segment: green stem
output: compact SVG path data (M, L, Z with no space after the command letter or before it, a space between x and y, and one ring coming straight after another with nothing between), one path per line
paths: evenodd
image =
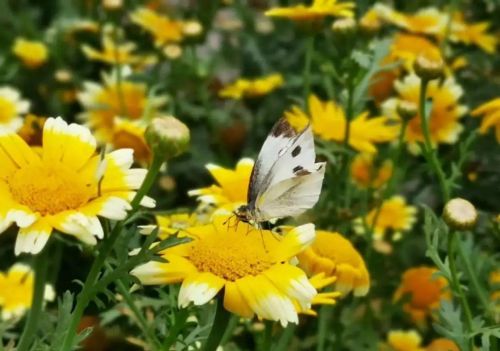
M311 34L306 40L305 63L303 75L304 85L304 100L306 107L308 104L308 98L310 94L311 89L310 88L310 82L312 58L314 51L314 35Z
M34 266L35 273L34 274L34 287L32 303L28 316L26 324L24 327L23 332L20 338L17 350L20 351L26 351L30 349L33 339L36 335L40 316L43 310L44 302L45 288L48 270L49 261L50 263L48 252L50 247L45 247L45 249L35 257Z
M326 305L321 307L319 314L318 321L318 340L317 344L316 351L321 351L325 350L326 342L326 338L328 334L328 329L331 312L331 308L328 308L330 307Z
M457 234L454 230L450 230L449 234L448 243L448 257L451 276L452 281L450 283L454 288L455 292L458 296L460 304L465 314L465 323L467 334L469 341L469 350L473 350L473 340L471 336L473 322L472 321L473 319L469 304L467 300L459 280L457 270L456 264L455 257L457 246Z
M175 324L169 331L168 337L164 341L162 346L162 350L170 350L171 346L175 343L179 334L184 327L186 323L187 319L189 315L189 310L187 309L181 309L177 315L176 314Z
M61 344L60 351L70 351L77 333L77 328L80 321L86 308L94 296L96 292L94 288L99 278L100 274L105 262L112 250L113 246L123 229L125 220L117 223L110 234L102 243L99 249L99 252L92 265L81 291L78 295L76 301L76 305L73 311L70 323L67 328L67 332ZM137 210L143 197L149 192L159 172L161 164L161 158L155 154L153 158L152 164L142 184L131 203L132 210L127 214L130 218Z
M349 174L349 169L351 161L351 156L349 150L349 146L351 127L351 121L353 117L353 89L352 82L349 80L348 82L346 114L345 115L345 129L343 143L345 149L345 153L343 158L342 167L342 177L345 181L344 207L349 209L350 205L350 193L351 187L349 183L350 179Z
M265 328L263 341L262 346L262 350L265 351L271 350L273 329L274 323L273 321L265 321Z
M274 351L284 351L288 349L288 346L293 336L295 331L297 328L297 324L289 324L283 332L276 346L275 348L274 346Z
M472 287L475 291L480 301L483 306L484 311L488 314L489 318L494 322L494 312L490 310L490 305L488 297L485 293L486 289L482 287L472 266L470 260L468 256L463 249L462 242L459 240L457 244L458 253L464 265L469 279L472 285Z
M216 312L210 333L207 339L203 348L203 351L215 351L220 344L225 331L228 325L231 315L223 306L223 294L219 293L217 300Z
M446 177L437 156L436 150L433 148L430 133L428 120L429 116L426 115L425 102L426 104L426 94L429 81L425 79L421 79L421 86L419 102L419 112L421 120L421 127L424 138L423 153L426 158L428 163L431 167L436 175L438 179L439 184L443 197L445 204L450 198L450 192L446 181Z

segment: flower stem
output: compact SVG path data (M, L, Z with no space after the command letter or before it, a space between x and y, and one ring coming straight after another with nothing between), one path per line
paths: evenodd
M425 106L426 100L426 94L429 81L425 79L421 79L421 85L419 103L419 112L421 120L421 127L424 138L423 151L428 163L436 175L438 180L445 204L450 198L450 192L443 169L437 157L436 150L433 148L430 133L428 120L429 116L426 115L426 110Z
M310 94L310 84L311 68L312 58L314 51L314 35L311 34L306 40L305 63L303 75L304 85L304 101L307 106L308 98Z
M220 292L217 299L216 311L214 319L210 333L207 339L203 348L203 351L215 351L219 345L221 341L225 331L228 325L231 315L223 306L223 296Z
M263 341L262 346L262 350L264 351L271 350L272 340L273 329L274 323L273 321L265 321L265 328Z
M99 252L92 265L81 291L78 295L76 301L76 305L73 311L70 323L67 328L67 332L61 344L60 351L69 351L72 349L74 340L76 336L76 330L85 310L89 303L98 291L94 289L106 260L112 250L113 246L123 229L125 220L117 223L109 235L102 243L99 249ZM131 203L132 209L129 213L128 217L132 216L137 210L143 197L149 192L159 172L162 161L160 157L155 154L152 163L142 184Z
M319 312L318 325L318 339L317 344L316 351L321 351L325 350L326 342L326 338L328 334L328 331L331 313L331 309L329 305L325 305L321 307Z
M456 264L455 257L457 246L457 234L455 230L450 230L449 234L448 243L448 257L451 276L451 283L454 288L455 293L458 294L459 302L465 314L465 324L470 344L469 345L469 350L473 350L473 340L471 336L472 328L472 324L473 317L467 300L459 280L457 270Z
M35 336L37 331L40 315L43 310L45 290L49 261L48 250L49 252L49 247L45 247L43 251L35 257L34 264L34 271L35 269L34 278L35 282L33 294L32 305L29 312L26 324L21 335L17 350L20 351L25 351L29 350L33 339Z

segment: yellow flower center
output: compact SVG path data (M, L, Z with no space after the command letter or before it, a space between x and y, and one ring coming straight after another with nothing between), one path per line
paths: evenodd
M227 280L232 281L248 276L256 276L271 267L274 263L268 252L264 246L259 231L253 231L246 235L233 232L226 234L214 232L198 240L192 245L189 259L197 268L200 272L210 272L217 276ZM262 235L271 234L267 232L262 232Z
M44 216L56 214L66 210L76 209L88 202L96 192L95 182L84 178L75 171L61 164L54 164L48 165L43 164L39 165L31 165L20 169L13 174L8 183L13 198L21 204L26 206Z
M0 123L2 123L9 122L15 115L15 108L14 104L10 101L2 97L0 97Z

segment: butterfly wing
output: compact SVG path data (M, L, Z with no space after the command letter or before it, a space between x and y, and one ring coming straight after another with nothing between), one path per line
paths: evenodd
M325 169L325 163L316 163L312 169L307 170L303 169L294 177L282 180L277 183L271 185L267 191L259 196L256 205L256 211L260 221L264 221L289 216L298 216L315 205L319 198L321 191Z

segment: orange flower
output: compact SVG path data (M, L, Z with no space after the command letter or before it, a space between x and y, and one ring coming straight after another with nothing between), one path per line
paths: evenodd
M361 188L368 188L366 187L378 188L382 187L390 178L392 174L393 168L392 162L389 160L385 160L382 164L377 167L374 163L374 158L372 154L366 153L360 153L355 156L351 164L351 175L354 182Z
M460 351L456 343L451 340L444 338L439 338L434 340L426 347L426 351Z
M422 266L422 267L411 268L404 272L401 283L394 295L394 300L398 301L406 295L410 295L410 300L404 304L403 308L410 316L415 323L424 323L427 317L432 315L435 310L439 307L441 301L450 298L450 294L447 288L448 284L445 278L438 276L434 276L438 269L431 267Z
M368 293L370 286L370 278L363 259L353 245L339 233L317 230L316 233L316 239L311 246L298 256L300 266L311 275L323 273L328 277L333 276L337 278L334 285L336 291L340 292L344 295L352 291L355 296L363 296Z

